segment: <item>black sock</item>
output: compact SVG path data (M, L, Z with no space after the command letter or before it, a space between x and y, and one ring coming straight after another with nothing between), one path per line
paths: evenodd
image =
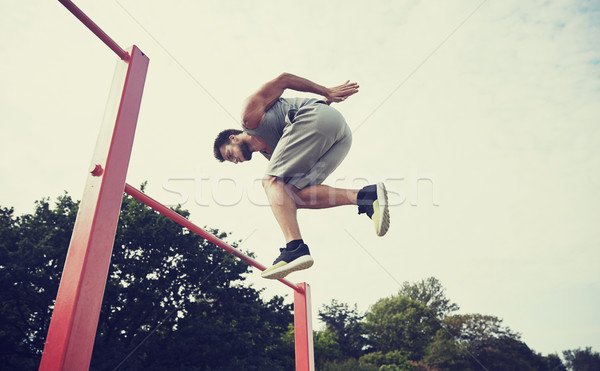
M297 239L299 240L294 240L287 243L286 246L286 250L291 251L295 249L301 245L302 243L303 245L303 240L301 239Z
M361 190L360 189L357 195L357 202L358 206L369 205L371 205L374 200L377 199L377 186L375 185L364 186Z
M358 192L357 197L358 213L361 214L366 213L371 218L373 214L373 203L377 198L377 185L370 185L363 188Z

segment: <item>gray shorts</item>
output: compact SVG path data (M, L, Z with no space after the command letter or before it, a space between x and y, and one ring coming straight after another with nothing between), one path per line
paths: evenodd
M313 103L291 111L286 118L286 124L281 137L272 155L266 170L266 174L284 179L286 183L302 189L310 185L320 184L338 167L349 151L352 141L352 135L351 131L342 115L335 109L323 103Z

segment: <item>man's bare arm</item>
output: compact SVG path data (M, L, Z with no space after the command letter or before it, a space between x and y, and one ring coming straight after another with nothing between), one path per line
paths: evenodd
M242 122L244 127L250 129L254 129L259 126L262 121L267 110L276 102L286 89L290 89L303 92L308 92L324 96L327 104L344 101L348 97L358 92L358 84L347 82L341 85L331 88L327 88L304 78L287 73L283 73L273 80L269 81L264 85L254 94L247 99L242 115Z

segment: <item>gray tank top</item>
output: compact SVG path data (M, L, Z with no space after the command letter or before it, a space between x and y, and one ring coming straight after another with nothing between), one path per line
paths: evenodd
M290 116L288 122L292 123L295 112L300 108L308 104L314 103L319 101L318 99L310 98L279 98L266 112L263 120L259 126L255 129L242 129L247 133L258 136L266 142L270 150L274 151L286 125L286 117ZM270 157L270 153L262 152L265 156Z

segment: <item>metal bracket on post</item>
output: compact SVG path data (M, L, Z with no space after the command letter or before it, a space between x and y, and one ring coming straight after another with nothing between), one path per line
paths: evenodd
M295 345L296 371L314 371L314 357L313 338L311 309L310 286L306 283L300 283L296 285L302 290L300 291L294 291L294 323Z

